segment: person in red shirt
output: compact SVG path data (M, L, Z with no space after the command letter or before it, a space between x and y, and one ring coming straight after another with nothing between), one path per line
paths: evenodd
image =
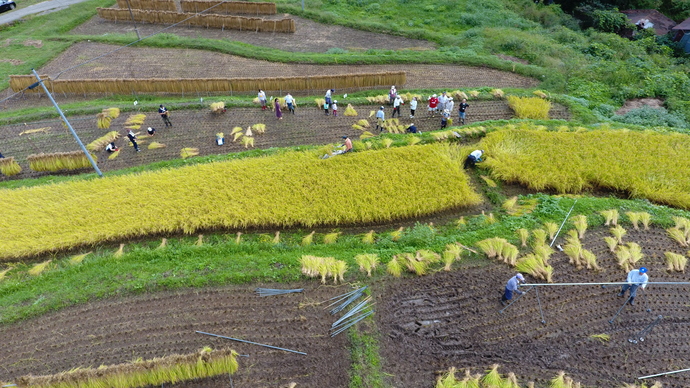
M428 110L429 114L433 116L437 109L439 101L436 94L433 94L432 96L428 98L428 104L429 102Z

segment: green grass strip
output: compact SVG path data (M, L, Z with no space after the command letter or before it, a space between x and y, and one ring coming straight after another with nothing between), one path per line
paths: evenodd
M629 193L632 197L649 199L656 202L690 210L690 181L688 173L690 169L690 136L684 134L628 131L624 130L567 132L550 132L542 130L511 129L489 133L481 143L488 156L486 164L492 171L493 176L507 182L518 182L536 190L552 189L562 193L577 193L594 188Z
M190 233L202 229L334 225L381 222L424 215L447 209L480 203L480 197L468 186L468 178L462 170L459 149L446 144L405 147L349 154L322 160L313 152L292 152L267 157L198 165L175 169L13 190L0 191L4 205L0 210L0 257L20 257L106 241L156 234L181 232Z

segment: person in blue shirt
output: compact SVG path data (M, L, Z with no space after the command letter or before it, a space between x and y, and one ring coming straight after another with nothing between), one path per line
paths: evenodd
M640 288L645 289L648 282L647 267L642 267L639 269L634 269L629 272L627 276L627 284L623 285L621 292L617 295L620 297L624 297L627 291L630 290L630 297L628 302L630 305L634 305L634 300L636 296L637 289Z
M520 295L524 293L518 289L521 282L524 283L525 279L521 273L517 273L516 275L510 278L505 287L504 293L501 299L501 304L506 307L507 302L511 300L515 292Z
M384 120L385 122L385 115L384 108L382 105L376 113L376 116L375 116L377 120L376 129L379 129L381 133L384 129L383 124Z

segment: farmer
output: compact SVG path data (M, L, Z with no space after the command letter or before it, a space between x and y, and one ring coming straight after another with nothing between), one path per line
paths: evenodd
M501 299L501 304L506 307L507 302L511 300L513 296L513 292L521 295L525 292L518 290L521 282L524 283L525 281L524 276L518 272L516 275L509 279L505 287L504 293Z
M413 97L411 101L410 102L410 118L414 118L417 107L417 103L418 103L417 97Z
M439 101L436 94L433 94L432 96L428 98L428 113L433 116L437 109Z
M448 121L450 117L450 113L448 109L444 109L446 110L443 110L441 122L441 129L443 129L447 127Z
M166 127L171 126L172 126L172 124L168 116L169 113L167 109L161 104L158 110L158 112L163 120Z
M475 167L476 163L482 161L481 158L483 156L484 150L475 150L469 154L464 163L464 168L466 169L469 167Z
M385 115L384 108L382 105L377 112L375 116L377 120L376 129L379 129L381 133L384 129L383 124L385 120Z
M466 99L463 99L461 103L460 103L458 107L459 109L459 117L462 125L464 125L465 124L466 110L469 106L469 104L467 104Z
M108 153L113 153L119 150L119 148L114 144L116 143L112 142L108 144L105 149Z
M629 305L634 305L634 301L638 287L645 289L648 282L647 267L642 267L639 269L634 269L629 272L627 276L627 280L628 284L623 285L621 292L617 295L624 298L626 291L630 290L630 297L628 301Z
M295 100L291 94L289 93L288 92L284 99L289 111L294 115L295 113L294 104L295 106Z
M404 104L402 97L398 95L399 96L396 96L393 102L393 109L392 116L390 117L395 117L396 112L397 113L399 118L401 114L400 111L401 105Z
M438 111L442 112L446 109L446 104L448 100L447 92L444 91L438 98L438 105L437 107Z
M407 133L414 133L412 134L420 133L414 123L412 123L406 130Z
M267 101L265 92L263 90L259 89L258 95L258 99L262 107L262 110L266 110L267 108Z
M276 116L278 120L282 120L282 112L281 110L279 98L275 98L274 103L274 107Z
M5 157L1 154L3 153L0 153L0 159L3 158Z
M136 140L136 134L130 129L129 131L128 129L127 136L128 138L134 147L136 151L136 152L140 152L140 149Z
M395 85L393 85L390 90L389 93L389 101L391 105L392 103L393 105L394 101L398 95Z
M340 155L345 153L352 152L353 147L351 139L350 140L348 136L342 136L343 141L343 145L339 146L343 148L335 151L334 151L330 154L326 154L321 157L321 159L327 159L331 157L336 155Z
M333 115L337 117L337 108L338 110L337 104L337 100L333 100L333 102L331 106Z
M325 97L326 104L328 104L330 108L330 106L332 103L332 93L336 90L332 89L328 89L326 93L324 99Z
M155 128L152 127L148 127L147 130L148 135L153 136L155 135L155 130L156 132Z

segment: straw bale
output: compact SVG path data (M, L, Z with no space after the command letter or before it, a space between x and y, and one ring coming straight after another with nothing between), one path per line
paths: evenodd
M129 6L132 10L137 9L150 10L167 11L171 11L176 12L177 8L174 0L129 0ZM117 4L120 9L128 9L128 0L117 0Z
M42 76L50 90L56 93L75 94L101 94L164 93L178 94L196 92L248 92L260 89L269 90L318 90L332 88L366 88L390 85L404 85L406 81L406 74L403 70L398 72L364 73L294 77L238 78L170 79L161 79L157 78L145 79L91 79L51 80L46 76ZM32 76L18 75L10 75L10 85L14 91L19 91L36 81Z
M180 4L182 12L187 12L196 13L207 9L213 7L209 12L219 14L251 14L272 15L277 13L277 8L275 3L265 2L249 2L235 1L223 2L215 1L193 0L181 0Z

